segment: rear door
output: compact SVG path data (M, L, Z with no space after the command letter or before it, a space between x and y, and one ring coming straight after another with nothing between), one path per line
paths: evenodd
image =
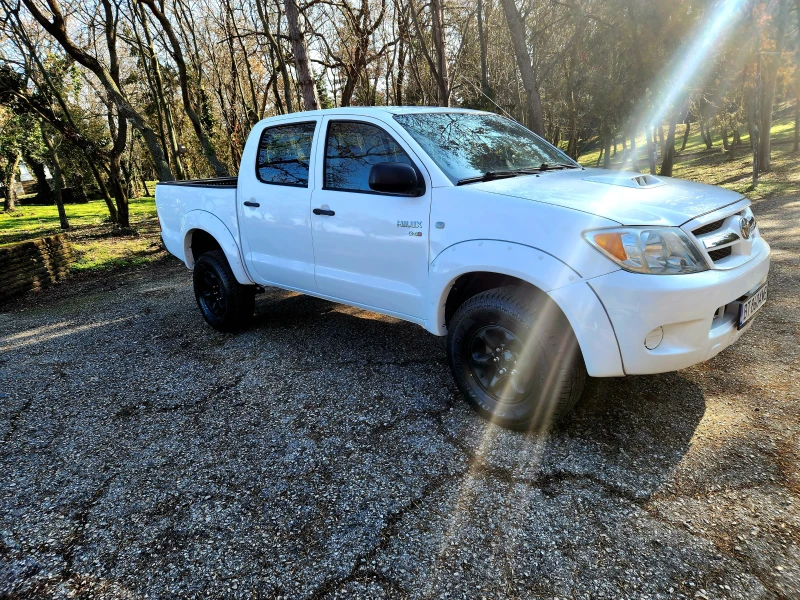
M322 294L351 303L374 307L383 311L420 318L424 315L423 296L427 283L429 238L430 182L422 164L404 142L379 120L366 117L325 117L319 137L317 176L318 181L312 197L312 225L317 289ZM413 165L422 184L416 195L397 195L374 192L368 183L371 166L382 162L401 162Z
M239 225L246 264L251 274L258 283L271 284L307 291L316 291L310 215L311 191L313 187L313 147L319 119L312 118L288 123L271 124L253 131L244 155L249 158L251 164L241 164L237 198L239 214ZM249 148L250 144L256 144L255 153Z

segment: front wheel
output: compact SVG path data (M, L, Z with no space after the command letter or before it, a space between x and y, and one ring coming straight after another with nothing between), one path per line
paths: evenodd
M216 250L202 254L194 265L193 282L196 300L205 320L215 329L225 332L231 332L243 329L249 324L253 317L255 301L255 286L246 286L238 283L222 251Z
M586 370L577 341L565 317L553 302L513 286L486 291L470 298L457 310L450 323L447 344L449 361L456 382L469 403L484 417L504 427L536 431L546 430L551 424L560 421L569 413L580 398L586 377Z

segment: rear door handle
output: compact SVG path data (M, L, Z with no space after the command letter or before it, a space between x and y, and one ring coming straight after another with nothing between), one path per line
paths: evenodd
M248 207L260 207L260 204L256 202L250 201L245 201L243 204Z
M318 208L314 208L312 212L316 215L334 216L335 212L332 210Z

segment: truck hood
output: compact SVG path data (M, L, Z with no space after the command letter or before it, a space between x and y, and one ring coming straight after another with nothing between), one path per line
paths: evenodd
M476 189L489 193L551 204L588 213L612 220L624 225L655 225L678 226L694 218L742 200L741 194L714 186L677 179L633 172L597 169L570 169L543 173L539 176L528 175L473 184Z

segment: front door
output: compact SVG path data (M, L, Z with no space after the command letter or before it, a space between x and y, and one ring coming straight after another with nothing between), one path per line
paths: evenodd
M341 119L328 117L323 121L324 135L320 136L321 145L316 154L321 159L321 179L312 195L312 228L314 248L316 282L319 293L348 302L376 308L383 311L420 318L424 315L423 298L427 283L429 238L430 187L417 163L412 159L413 153L378 121L364 117ZM399 195L374 192L368 185L371 166L383 162L401 162L414 166L421 186L413 195Z
M251 274L258 283L273 284L299 290L316 291L310 216L311 191L313 187L313 142L318 120L312 120L267 126L259 133L254 132L248 144L258 142L254 153L247 148L243 156L255 156L255 164L241 164L237 194L239 222L245 261Z

